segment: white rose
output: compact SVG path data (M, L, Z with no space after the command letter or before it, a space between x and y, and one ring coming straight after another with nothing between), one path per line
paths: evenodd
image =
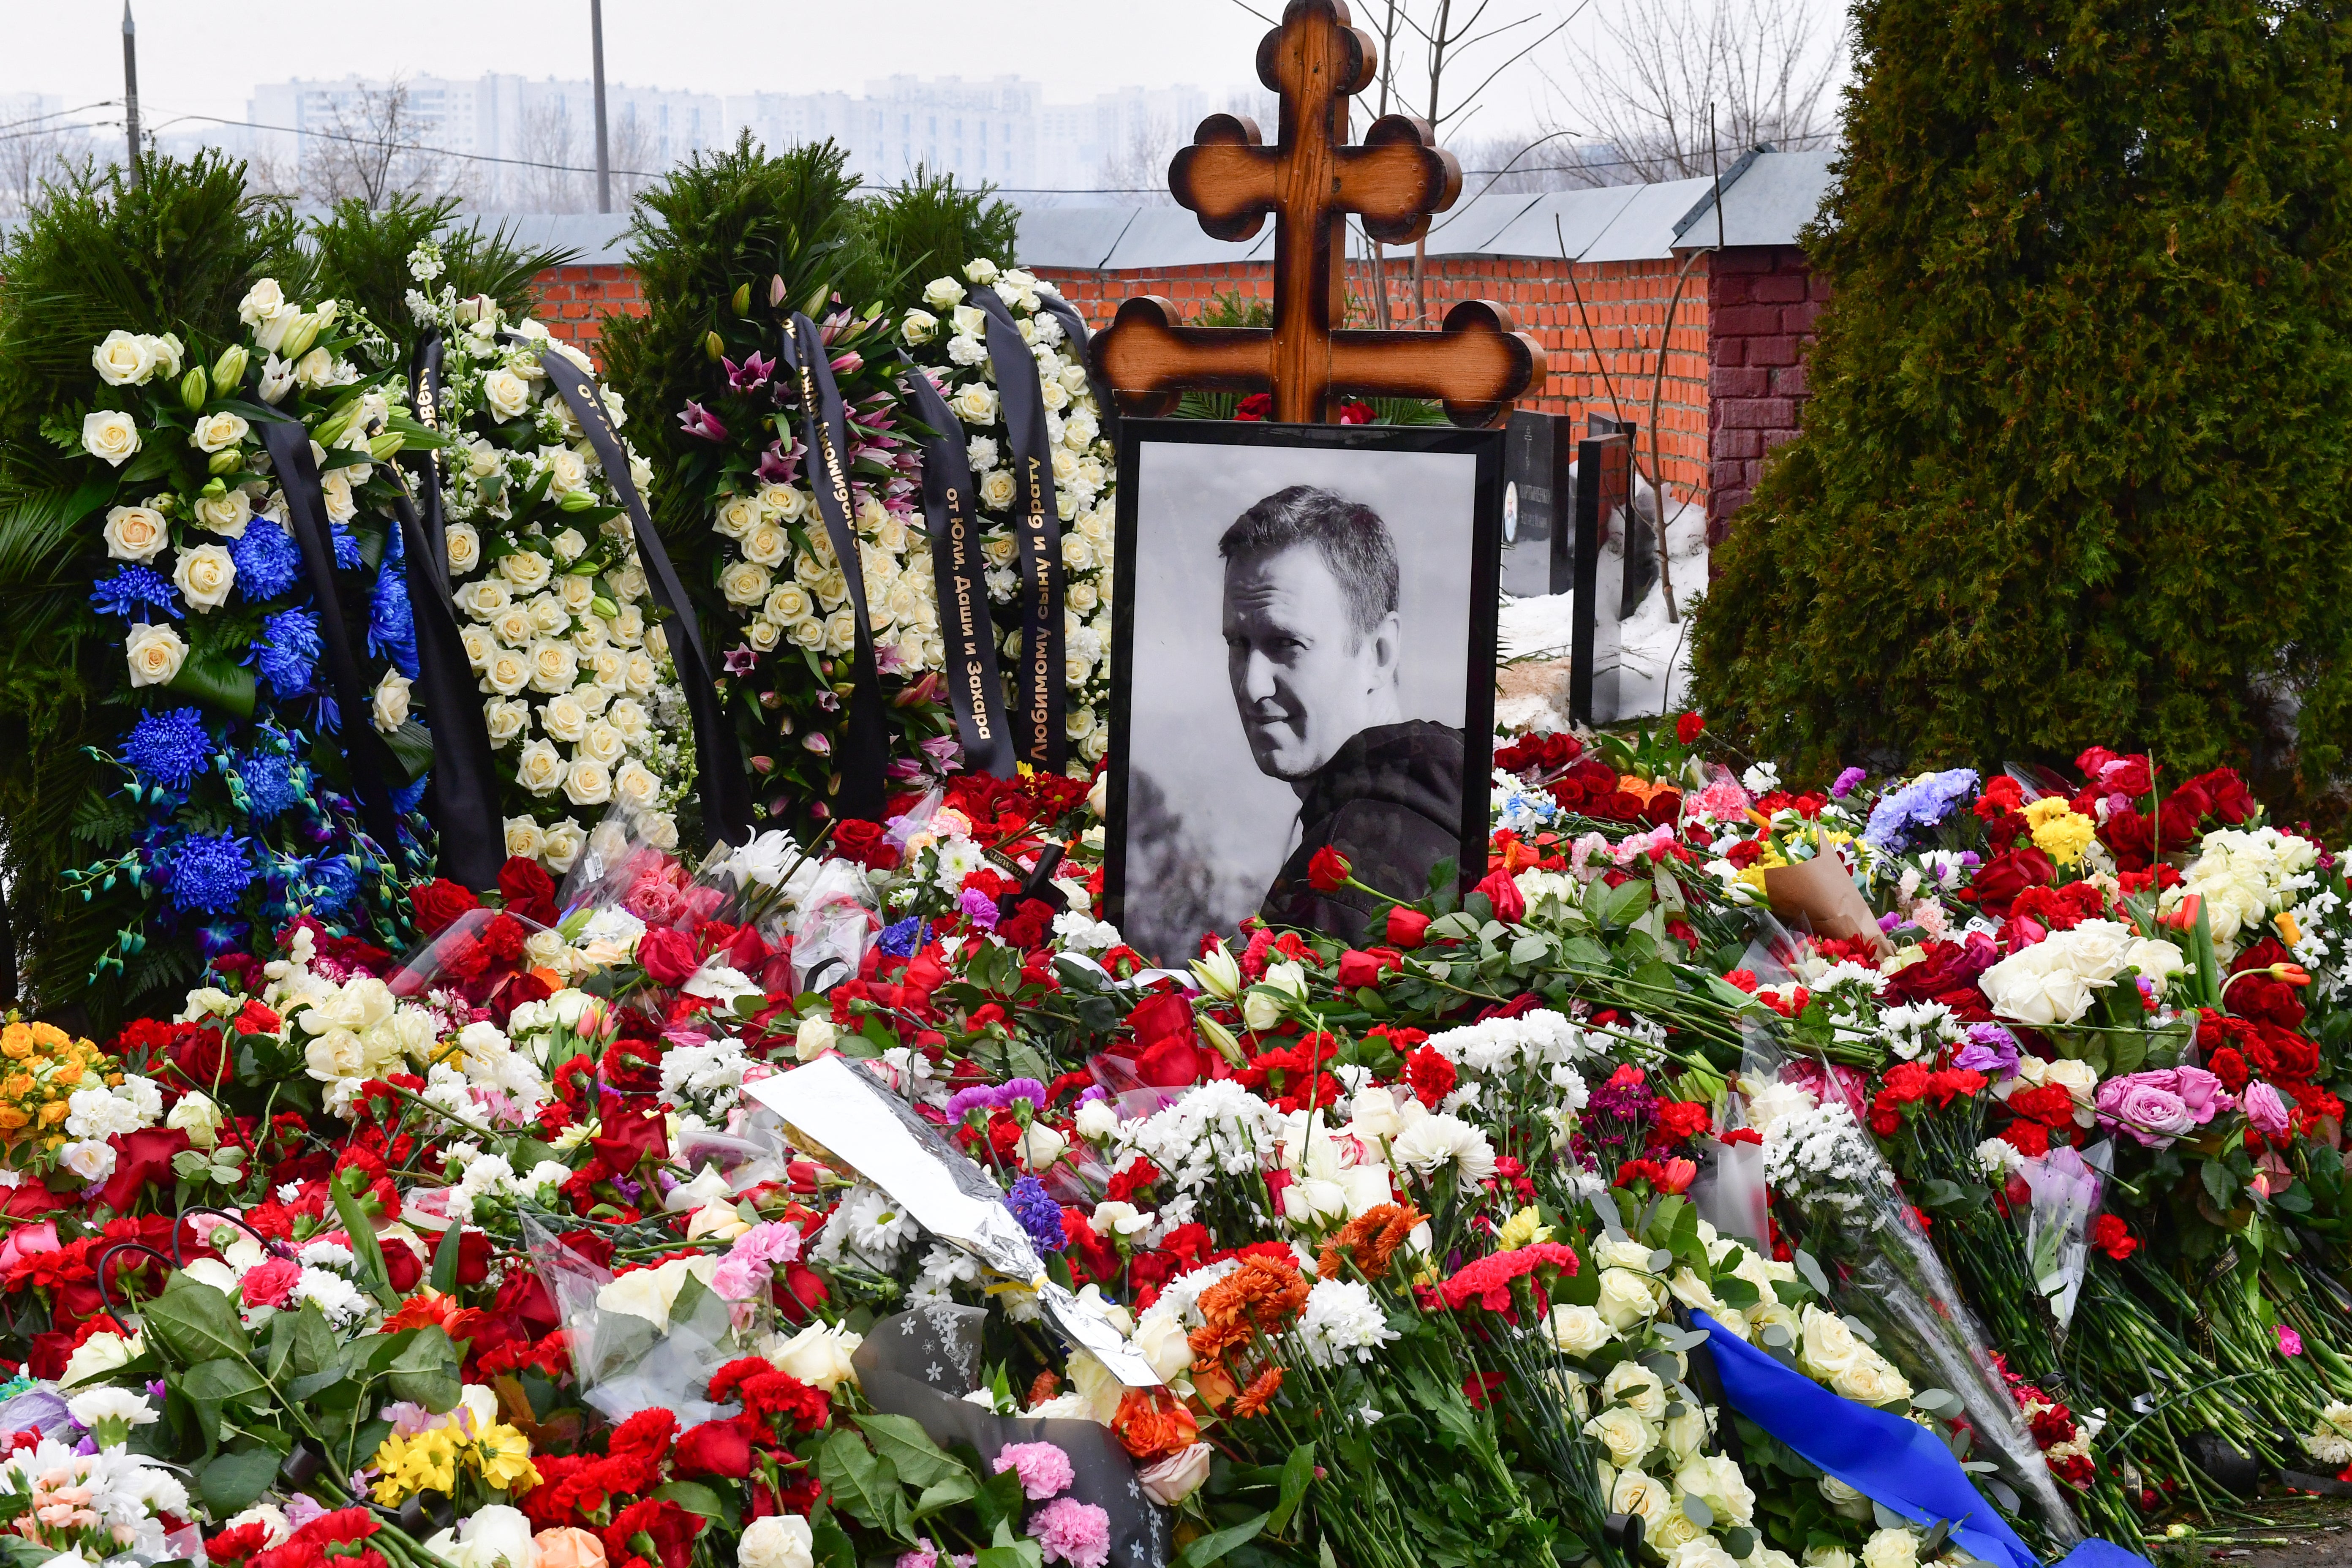
M273 279L265 278L257 281L242 299L238 307L239 319L247 326L256 326L277 318L290 308L280 287Z
M542 451L541 458L550 478L549 492L551 496L560 497L585 489L588 479L586 464L578 452L568 447L551 447Z
M1146 1312L1137 1324L1131 1341L1131 1346L1164 1381L1172 1381L1194 1363L1187 1331L1179 1314L1157 1310Z
M567 742L577 742L585 732L588 721L586 710L576 696L568 691L557 695L541 708L540 716L541 727L548 735Z
M529 706L520 700L500 700L485 704L485 712L489 734L495 745L504 745L521 732L529 720Z
M1831 1375L1828 1384L1832 1392L1863 1405L1880 1405L1908 1399L1913 1390L1906 1378L1882 1357L1865 1348L1863 1355Z
M225 604L236 580L234 563L225 547L208 543L183 552L175 562L173 581L192 609L205 613Z
M1841 1546L1814 1546L1807 1548L1802 1560L1805 1568L1855 1568L1853 1554Z
M1605 1410L1584 1425L1585 1435L1597 1438L1608 1453L1609 1460L1622 1468L1637 1465L1656 1445L1658 1434L1654 1426L1637 1412L1622 1405Z
M252 500L242 489L227 490L217 496L207 496L197 499L191 509L194 521L207 531L227 538L241 540L253 515Z
M1208 1443L1194 1443L1176 1455L1160 1460L1137 1472L1145 1493L1165 1507L1175 1507L1202 1486L1209 1474L1214 1449Z
M1622 1363L1612 1369L1601 1385L1601 1396L1607 1401L1620 1401L1650 1421L1663 1420L1667 1403L1664 1383L1657 1373L1641 1363L1630 1361Z
M1717 1525L1750 1523L1757 1498L1734 1460L1719 1455L1693 1459L1677 1469L1674 1481L1683 1491L1701 1499L1715 1515Z
M960 387L950 402L951 411L968 426L988 426L994 422L997 411L996 394L987 384L975 381Z
M500 368L492 371L483 378L482 392L494 415L501 420L515 418L524 413L530 406L531 395L527 384L510 370Z
M82 445L89 454L119 468L141 448L141 437L136 425L128 415L110 411L97 411L85 416L82 426Z
M966 290L963 285L951 277L941 277L931 281L925 286L923 296L926 303L935 310L950 310L966 296Z
M1831 1378L1867 1352L1867 1349L1840 1316L1808 1302L1802 1310L1799 1362L1801 1370L1818 1380Z
M765 599L772 586L772 579L767 568L751 561L741 561L730 565L721 574L720 586L729 602L740 605L757 605Z
M480 536L471 525L455 523L445 531L445 555L448 572L454 576L463 576L476 570L480 562Z
M143 1338L135 1336L128 1340L116 1333L102 1331L94 1333L73 1350L58 1381L60 1387L70 1388L117 1371L143 1352Z
M224 411L201 416L195 423L190 437L190 446L208 453L215 452L238 445L250 431L247 421L234 413Z
M748 531L741 540L741 551L745 560L762 566L772 568L783 563L790 547L790 538L782 529L770 523L761 523Z
M544 846L544 835L536 821L527 816L505 818L504 834L506 852L510 858L537 858Z
M217 1131L224 1120L217 1105L202 1092L193 1089L182 1094L164 1122L167 1129L186 1132L192 1146L201 1150L210 1150L217 1144Z
M1916 1568L1918 1540L1908 1529L1885 1529L1874 1531L1865 1543L1861 1555L1862 1568Z
M569 690L576 681L578 671L578 652L571 644L549 640L536 643L530 651L532 687L541 691L552 693Z
M357 507L352 493L352 469L349 466L327 471L320 478L321 495L330 519L335 521L348 523L356 514Z
M526 744L519 754L517 762L517 782L535 795L550 795L564 784L569 769L552 743L540 739Z
M1646 1534L1654 1537L1673 1506L1672 1488L1667 1482L1651 1477L1636 1468L1620 1470L1610 1490L1610 1510L1643 1518Z
M115 559L145 563L169 545L168 527L161 513L146 506L120 506L110 509L103 533L109 554Z
M541 857L549 867L560 874L571 869L585 844L585 832L577 823L566 818L545 829Z
M312 1038L305 1047L306 1072L314 1079L330 1082L361 1076L367 1068L367 1051L357 1034L347 1028L329 1028Z
M850 1358L862 1342L862 1335L813 1321L767 1357L780 1370L829 1394L843 1382L856 1383L857 1377Z
M617 763L626 751L626 742L615 726L600 720L591 724L582 736L579 749L583 754L608 766Z
M812 1061L835 1047L835 1030L829 1018L820 1016L802 1019L797 1026L795 1040L795 1058L802 1062Z
M132 686L141 687L168 684L179 672L187 656L187 646L170 625L136 624L131 626L125 650Z
M650 806L660 792L660 779L641 763L633 759L624 763L613 776L612 788L613 797L624 803L640 808Z
M641 652L631 656L626 661L623 683L626 690L639 696L648 695L656 682L657 671L653 660ZM603 682L600 664L599 683Z
M740 1568L813 1568L813 1531L808 1520L797 1515L770 1514L753 1521L744 1528L735 1552Z
M460 607L475 619L488 621L511 606L512 595L507 585L497 578L487 578L467 584L458 590L455 596Z
M502 696L512 696L530 684L533 668L531 660L524 651L509 647L501 647L495 650L483 671L483 680L491 690Z
M372 705L374 726L382 732L391 733L399 730L409 717L411 681L394 669L387 669L374 691Z
M1590 1356L1616 1337L1612 1328L1594 1308L1589 1306L1559 1304L1552 1308L1548 1325L1553 1343L1565 1353L1580 1358Z
M992 510L1004 510L1012 505L1017 494L1017 484L1012 470L1005 468L989 470L979 481L979 493L983 505Z
M1646 1277L1622 1268L1607 1268L1601 1275L1597 1310L1613 1330L1621 1333L1650 1320L1659 1305L1655 1289Z
M574 805L588 805L604 804L611 799L613 792L612 775L606 765L591 757L580 756L573 760L564 779L564 794Z
M532 550L519 550L501 558L499 563L499 574L519 592L534 593L546 586L552 574L552 564L548 556Z

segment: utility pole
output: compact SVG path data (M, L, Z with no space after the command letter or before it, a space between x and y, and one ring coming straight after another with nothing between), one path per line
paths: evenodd
M605 76L601 0L590 0L592 32L595 132L595 161L599 213L611 213L610 174Z
M129 0L125 0L122 26L126 120L129 154L127 180L134 187L139 181L141 144L136 55L135 25Z

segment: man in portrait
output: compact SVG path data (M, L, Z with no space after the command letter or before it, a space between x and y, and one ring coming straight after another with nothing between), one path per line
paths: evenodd
M1348 858L1355 880L1407 900L1420 897L1437 861L1462 853L1464 737L1458 729L1403 713L1398 678L1404 655L1396 548L1386 524L1370 507L1320 488L1297 484L1256 501L1223 533L1223 626L1233 700L1259 771L1287 783L1299 801L1285 861L1264 898L1261 912L1270 922L1317 930L1355 943L1384 903L1352 887L1319 893L1308 882L1309 861L1326 846Z

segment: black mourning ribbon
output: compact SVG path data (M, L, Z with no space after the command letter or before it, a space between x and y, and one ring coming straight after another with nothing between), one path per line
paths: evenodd
M869 612L851 501L846 413L819 329L805 313L795 311L782 339L783 359L795 375L803 418L803 437L817 506L845 585L855 628L852 659L853 690L846 732L836 761L842 784L834 807L842 817L880 821L886 806L888 738Z
M299 547L317 614L327 674L340 717L339 741L363 826L387 855L398 847L398 819L392 802L391 778L396 768L392 754L372 722L373 695L365 682L348 627L336 576L332 535L310 431L296 421L278 417L260 423L259 430L284 498L290 531Z
M394 506L404 537L407 589L415 635L421 695L434 749L427 815L437 829L439 873L479 893L494 888L505 858L499 784L478 687L455 616L446 566L446 535L443 496L432 453L420 452L421 461L404 471L415 474L421 510L404 487ZM439 398L445 345L436 328L419 342L412 361L412 402L419 421L437 432L441 427Z
M903 382L918 418L934 433L921 439L923 498L931 552L949 693L968 771L1004 779L1014 778L1017 767L998 667L975 502L976 491L962 426L926 373L908 362Z
M1089 1419L1005 1416L961 1397L979 1386L982 1309L941 1302L924 1306L876 1322L852 1357L861 1391L876 1411L913 1418L942 1449L969 1445L987 1465L1010 1443L1050 1442L1062 1449L1072 1462L1076 1479L1067 1495L1104 1510L1109 1519L1110 1563L1119 1568L1162 1568L1169 1557L1171 1530L1167 1513L1144 1492L1131 1458L1106 1427Z
M541 349L540 363L550 383L571 409L631 521L639 562L656 605L665 613L664 627L691 720L706 838L711 843L747 844L751 837L752 801L740 744L719 707L712 669L704 649L694 609L633 479L627 458L591 377L551 345Z
M1016 745L1022 760L1037 768L1062 772L1068 755L1064 642L1064 583L1052 458L1042 385L1034 353L1006 304L992 288L982 287L969 294L986 318L987 342L1013 456L1016 487L1016 531L1021 567L1022 645L1016 710L1023 716Z
M1118 426L1118 415L1115 395L1092 362L1089 330L1076 310L1066 300L1041 288L1037 290L1040 307L1058 320L1072 348L1069 356L1085 368L1090 394L1095 401L1098 425L1103 435L1116 443Z

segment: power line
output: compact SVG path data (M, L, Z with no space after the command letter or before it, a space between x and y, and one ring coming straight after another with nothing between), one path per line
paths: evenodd
M83 112L91 109L116 106L121 100L110 98L69 109L54 111L9 121L0 121L0 131Z
M415 142L388 141L310 127L287 126L195 113L178 114L164 124L198 121L230 127L282 132L303 137L315 137L394 152L404 152L474 162L572 173L595 174L594 167L471 153ZM661 178L660 172L631 169L614 169L614 173L646 178Z

